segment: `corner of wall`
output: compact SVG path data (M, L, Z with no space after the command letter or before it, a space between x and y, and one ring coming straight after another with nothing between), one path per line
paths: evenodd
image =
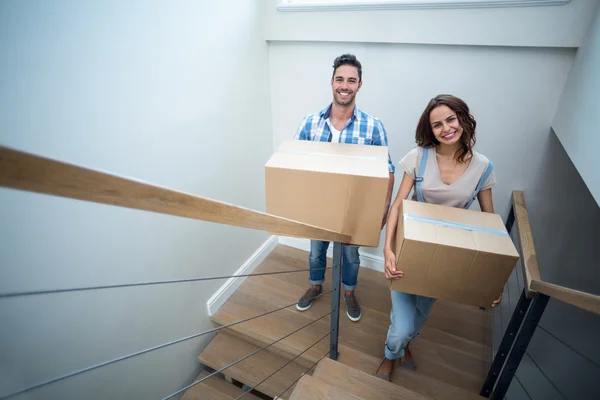
M207 307L208 315L212 317L219 309L239 287L244 281L247 275L251 274L273 250L278 244L278 236L270 236L242 265L215 293L207 302Z

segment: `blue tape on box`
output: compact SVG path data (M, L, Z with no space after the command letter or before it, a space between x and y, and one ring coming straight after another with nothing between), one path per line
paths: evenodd
M462 229L478 232L486 233L504 236L509 237L509 235L506 231L498 229L478 226L466 224L453 222L437 219L419 216L405 213L403 218L406 220L410 220L420 222L428 223L440 226Z

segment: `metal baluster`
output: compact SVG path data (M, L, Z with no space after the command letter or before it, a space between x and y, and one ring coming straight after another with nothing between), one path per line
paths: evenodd
M338 242L335 242L333 248L333 257L332 280L331 317L330 340L330 358L333 360L337 360L338 356L338 344L339 322L340 296L343 258L342 255L342 244Z

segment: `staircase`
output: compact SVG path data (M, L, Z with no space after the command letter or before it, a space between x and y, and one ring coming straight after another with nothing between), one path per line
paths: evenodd
M341 308L339 335L339 357L337 362L328 359L329 337L322 338L330 329L331 294L322 295L308 311L300 312L292 307L221 330L197 358L201 363L213 370L217 370L267 345L323 316L326 316L287 338L225 370L224 377L248 388L258 385L253 392L257 398L308 399L438 399L458 400L483 399L478 394L484 381L491 362L491 312L470 306L441 301L436 302L432 313L419 338L411 344L411 350L418 366L416 372L398 366L393 373L391 383L372 376L382 360L391 306L388 285L383 273L361 267L356 294L362 308L362 318L358 323L352 322L345 316L345 304ZM308 287L307 272L249 277L211 319L218 327L295 303ZM280 245L257 268L256 273L307 269L307 252ZM216 375L185 392L184 399L235 399L243 393L242 389ZM332 289L329 275L324 285L324 293ZM300 356L293 359L320 339L322 340ZM243 397L252 399L250 392Z
M541 277L523 191L515 191L506 226L509 233L516 221L523 272L524 287L492 364L491 359L491 314L489 310L441 301L436 302L430 318L411 348L419 370L395 369L391 383L374 381L371 376L382 359L390 308L388 284L382 273L362 268L357 294L363 309L362 321L353 324L342 315L339 328L338 360L334 362L325 358L330 351L324 340L330 329L327 319L331 309L331 295L319 299L310 310L300 313L293 307L307 287L307 272L291 272L307 268L307 253L279 245L255 272L286 272L290 273L248 278L212 319L216 325L224 326L200 355L199 360L211 370L225 369L225 376L204 371L194 385L188 385L165 398L173 398L184 392L184 399L294 398L384 398L478 399L480 391L496 399L503 399L548 303L551 298L600 315L600 296L547 282ZM350 243L352 238L343 234L201 197L191 195L0 146L0 186L15 189L267 231L272 234ZM10 398L121 361L212 332L208 330L79 369L14 390L2 398ZM176 283L182 281L165 280L114 285L5 293L1 297L18 297L69 292ZM332 288L328 282L324 287L326 293ZM249 395L247 387L257 388Z

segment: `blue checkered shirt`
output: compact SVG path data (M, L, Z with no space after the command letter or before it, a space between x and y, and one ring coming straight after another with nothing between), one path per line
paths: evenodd
M361 110L355 106L353 115L340 132L339 143L369 145L387 146L387 134L383 124L380 120ZM332 141L332 136L328 121L330 116L331 104L317 113L306 116L302 121L296 132L294 139L299 140L308 140L326 142ZM388 151L388 156L389 172L394 174L395 168Z

